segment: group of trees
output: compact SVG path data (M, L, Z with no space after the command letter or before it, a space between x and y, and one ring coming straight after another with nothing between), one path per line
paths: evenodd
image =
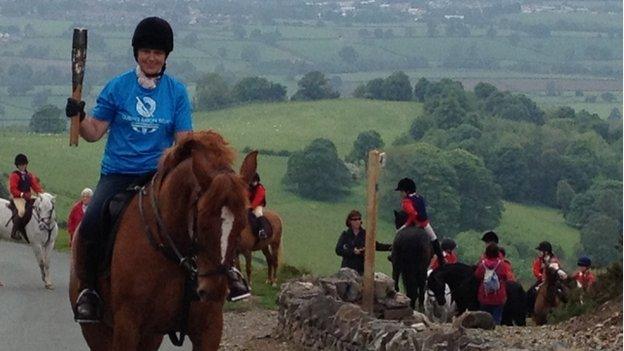
M194 100L195 107L200 110L215 110L239 103L258 102L274 102L286 100L286 87L278 83L271 82L265 78L261 77L247 77L240 80L231 87L218 73L210 73L202 76L197 82L196 92Z
M377 78L369 81L357 87L353 94L357 98L361 98L396 101L406 101L413 100L413 90L408 76L403 71L398 71L385 78Z
M608 216L609 208L621 214L621 201L614 197L612 189L619 189L621 200L622 136L622 126L619 120L610 121L601 119L598 115L565 107L547 112L542 111L535 103L524 95L498 91L494 86L486 83L477 84L473 92L465 91L459 82L444 79L438 82L430 82L422 79L415 85L414 94L417 100L424 102L424 114L413 121L408 137L396 142L403 143L424 142L448 150L463 149L483 160L486 168L492 172L494 182L500 186L503 198L510 201L533 204L537 203L555 207L561 207L569 223L580 228L585 251L603 263L614 259L622 229L621 216Z
M194 104L198 110L213 110L223 108L234 104L254 102L275 102L287 100L287 88L279 83L272 82L262 77L247 77L240 80L231 87L219 73L211 73L203 75L197 82ZM304 101L339 98L340 93L334 89L330 81L320 71L313 71L304 75L298 82L298 90L290 99L294 101Z

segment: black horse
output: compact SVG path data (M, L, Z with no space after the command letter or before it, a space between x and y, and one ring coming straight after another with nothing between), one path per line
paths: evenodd
M479 309L479 304L477 296L478 286L478 281L474 274L476 267L467 265L462 263L444 265L431 273L427 281L427 288L435 293L436 301L441 305L445 304L444 285L447 284L451 291L451 296L457 307L456 311L458 316L466 310L474 311ZM509 280L506 284L507 300L503 310L502 320L501 324L510 326L514 325L521 326L526 326L527 305L526 293L520 284Z
M395 290L399 292L399 277L403 276L403 285L407 295L411 300L410 306L415 309L416 300L418 300L418 309L424 312L424 306L425 290L427 275L427 271L432 255L432 248L428 237L424 230L418 227L406 227L399 231L396 235L392 245L392 249L391 258L393 270L392 274L395 284ZM405 212L400 212L394 211L396 229L400 228L407 220L407 216Z

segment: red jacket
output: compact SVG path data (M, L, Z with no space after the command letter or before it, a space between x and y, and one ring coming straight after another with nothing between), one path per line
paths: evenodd
M424 228L429 224L429 220L420 221L418 218L418 213L409 197L404 197L401 202L402 210L406 213L408 217L405 226L411 226L418 225L419 227Z
M481 305L504 305L506 301L506 281L508 281L509 273L508 269L503 260L499 259L486 259L481 261L477 266L475 271L475 275L479 283L477 297ZM498 291L491 293L486 293L483 283L485 272L485 266L489 269L493 269L496 267L495 271L498 276L500 284Z
M579 287L585 290L589 288L595 283L596 279L594 275L591 271L587 270L584 272L578 271L574 273L573 278L576 280Z
M83 206L82 202L78 200L73 206L68 217L67 224L67 228L69 233L70 239L70 244L74 233L78 225L81 221L84 215Z
M18 198L22 197L26 194L31 192L31 189L38 193L42 193L44 192L39 180L34 174L27 171L23 174L19 171L15 171L10 174L9 179L9 192L13 198ZM30 186L24 187L24 184L28 184L28 182Z
M453 264L458 262L458 258L455 252L453 251L443 251L443 254L445 258L445 262L448 264ZM434 255L431 260L429 268L433 270L437 269L439 267L439 263L437 259L437 256Z
M536 257L533 263L532 268L533 273L539 283L540 282L544 279L543 278L544 269L546 265L543 258L539 257ZM559 263L558 257L554 256L553 256L548 259L548 263Z
M503 261L506 266L508 270L508 281L515 281L515 275L513 272L512 266L511 262L507 259L505 257L502 252L499 252L499 258ZM478 263L485 259L485 254L483 253L480 258Z
M249 196L250 206L251 208L255 208L259 206L266 206L266 191L263 185L259 184L255 187L250 187Z

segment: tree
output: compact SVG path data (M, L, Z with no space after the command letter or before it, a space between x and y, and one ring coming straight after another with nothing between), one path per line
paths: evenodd
M350 188L353 183L349 171L342 161L339 159L335 145L328 139L320 138L314 140L301 151L297 151L292 154L288 160L286 173L283 179L283 182L287 189L303 197L323 201L330 201L339 200L350 193Z
M299 90L291 97L291 100L298 101L303 101L338 98L341 94L338 92L333 90L329 81L324 75L324 74L318 71L313 71L304 75L298 83Z
M559 108L554 112L553 117L553 118L574 119L576 114L575 110L572 108L568 106L564 106Z
M67 122L65 116L61 114L61 109L53 105L45 105L33 114L29 126L31 131L38 133L59 133L65 131Z
M458 231L475 230L483 230L498 227L503 209L500 186L494 182L494 178L481 159L465 150L456 149L445 152L445 158L458 175L456 190L460 198L460 204L458 222Z
M504 198L511 201L526 201L527 195L529 188L529 178L530 172L529 162L524 148L518 145L508 144L504 144L495 151L493 159L488 166L492 171L498 184L500 184L503 190Z
M557 184L556 196L556 200L559 207L565 214L568 211L575 195L574 190L566 180L560 180Z
M412 138L416 140L420 140L425 134L429 130L435 126L435 121L429 116L420 116L413 120L409 130L409 134Z
M578 194L574 197L569 210L565 215L567 223L576 227L581 228L587 224L594 217L601 215L607 216L622 224L622 182L613 180L596 181L587 191Z
M581 243L587 253L591 256L596 265L606 265L612 261L621 260L622 255L621 248L621 225L614 219L604 215L599 215L589 219L588 223L581 229Z
M613 121L616 120L621 120L622 118L622 116L620 110L616 107L614 107L611 111L608 117L608 119Z
M245 46L242 50L240 56L241 60L242 60L250 64L252 64L256 63L260 61L260 53L257 47L256 46L252 46L248 45L250 46Z
M493 85L489 83L479 82L476 86L475 84L474 91L475 95L478 99L483 100L487 99L489 96L498 91L496 87Z
M230 104L231 103L230 88L223 78L218 73L209 73L204 75L198 80L196 89L195 100L195 105L198 110L214 110L222 108Z
M370 150L383 148L385 144L384 143L380 135L377 131L373 130L363 132L359 133L356 139L353 144L353 148L349 155L346 157L346 161L353 163L360 161L365 161L366 164L368 160L368 153Z
M452 97L449 97L441 99L438 105L433 112L432 115L433 118L437 127L443 129L448 129L456 127L463 123L467 114L460 104L456 98Z
M425 97L427 93L427 90L430 84L430 83L426 78L422 77L417 82L414 86L414 87L413 91L415 100L419 102L424 102Z
M359 55L355 49L351 46L343 46L339 52L339 56L345 63L350 64L354 64L358 61Z
M266 78L258 77L246 77L239 81L232 89L232 95L236 101L242 102L263 101L284 101L286 94L286 88L280 84L269 82Z
M402 71L398 71L385 78L383 82L383 94L384 100L399 101L408 101L412 99L413 93L410 81L408 76Z

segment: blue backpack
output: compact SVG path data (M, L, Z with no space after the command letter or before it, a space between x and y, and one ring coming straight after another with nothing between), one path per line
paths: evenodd
M500 259L497 264L490 270L485 264L483 260L482 263L485 269L483 284L485 293L488 294L496 293L501 287L500 281L496 270L501 263Z

